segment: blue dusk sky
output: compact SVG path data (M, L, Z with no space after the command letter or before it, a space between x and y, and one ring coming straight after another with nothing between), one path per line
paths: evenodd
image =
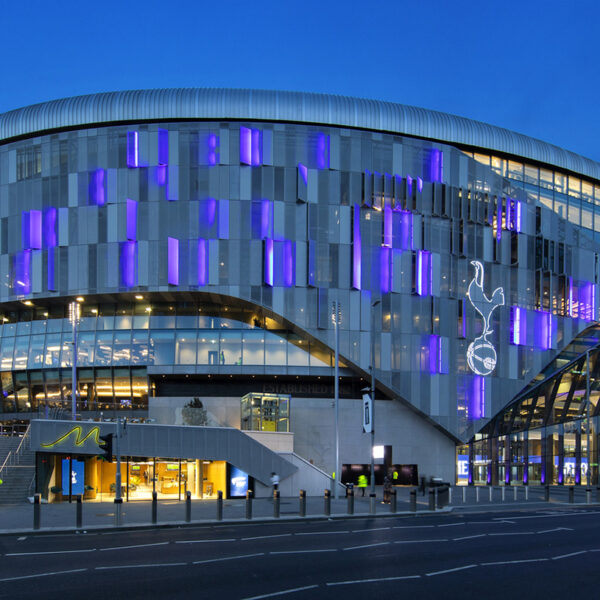
M428 108L476 119L542 139L600 161L600 89L598 35L600 28L600 4L599 0L504 0L499 2L459 0L313 1L154 1L107 0L92 3L80 0L14 2L2 0L0 15L1 82L0 87L0 112L52 99L104 91L173 87L222 87L297 90L373 98Z

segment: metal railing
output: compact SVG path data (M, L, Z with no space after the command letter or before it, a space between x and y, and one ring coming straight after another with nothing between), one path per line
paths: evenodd
M12 466L12 458L11 458L13 455L12 451L9 451L3 463L0 467L0 478L1 478L3 470L8 466Z
M30 450L30 425L28 425L26 430L17 448L14 453L14 464L17 464L20 460L22 451L25 449Z

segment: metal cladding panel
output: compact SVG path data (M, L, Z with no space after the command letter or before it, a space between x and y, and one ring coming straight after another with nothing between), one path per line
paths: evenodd
M294 473L298 469L288 461L239 430L231 428L186 427L146 424L128 424L125 432L121 438L121 455L126 456L143 456L175 459L179 458L186 459L193 458L211 460L222 460L234 465L263 483L268 484L271 472L277 472L282 480ZM116 432L116 424L87 422L42 420L33 420L31 428L31 450L38 452L48 452L64 454L72 453L94 455L101 454L93 435L87 437L96 427L100 436ZM55 443L48 448L41 445ZM117 448L113 439L113 451Z
M10 111L0 115L0 141L61 128L116 122L134 122L142 120L197 119L230 119L304 122L369 129L409 135L493 150L541 162L600 180L600 163L536 139L485 123L426 109L373 100L309 93L234 89L184 88L113 92L56 100Z

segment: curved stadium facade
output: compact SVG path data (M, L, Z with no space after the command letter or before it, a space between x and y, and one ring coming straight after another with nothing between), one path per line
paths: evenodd
M109 419L119 415L181 425L185 405L199 397L212 425L293 433L293 452L327 472L334 470L334 357L336 316L339 323L340 457L345 465L369 463L371 437L362 433L362 389L370 385L371 364L376 383L375 438L394 464L417 465L419 474L472 483L580 482L588 472L597 481L597 333L600 220L600 164L543 142L478 122L401 105L326 95L238 90L185 89L106 93L44 103L0 115L0 375L2 389L0 415L3 425L68 416L72 396L73 338L69 304L79 305L76 347L78 411L82 419Z

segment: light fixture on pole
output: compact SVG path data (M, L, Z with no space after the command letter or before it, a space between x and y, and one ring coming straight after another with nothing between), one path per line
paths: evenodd
M375 335L374 317L375 313L374 309L381 301L377 300L371 303L371 363L370 367L371 381L371 454L370 460L371 464L370 479L370 494L375 495L375 482L374 459L375 435L375 421L374 417L375 397L375 376L374 372L375 352L374 333Z
M74 301L69 304L69 317L72 327L73 348L72 365L72 420L77 420L77 327L79 323L81 315L81 308L79 302Z
M334 471L335 475L334 480L334 498L338 499L338 487L340 480L339 447L339 326L341 322L341 310L339 301L332 302L332 319L334 326L335 343L334 372L334 393L335 415L335 466Z
M586 456L587 460L586 481L587 488L590 488L591 484L591 463L590 440L590 354L588 349L586 352L586 406L587 411L586 428Z

